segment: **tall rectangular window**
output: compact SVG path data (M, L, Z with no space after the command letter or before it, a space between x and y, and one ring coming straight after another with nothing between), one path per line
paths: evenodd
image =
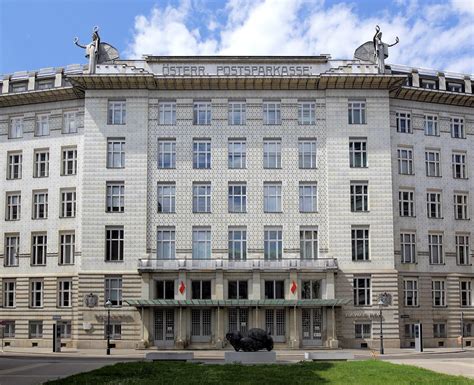
M211 140L193 140L193 168L198 169L211 169Z
M317 212L317 183L299 182L299 212Z
M318 259L318 230L315 228L310 228L300 227L300 259Z
M9 133L9 137L10 139L21 138L23 135L23 118L21 117L15 117L10 120Z
M30 307L36 308L39 307L43 307L43 299L44 283L42 279L30 279Z
M60 337L63 339L70 339L71 337L72 326L71 321L67 320L63 320L57 322L60 332Z
M267 260L281 260L283 255L282 232L282 227L265 227L264 232L264 258Z
M211 299L212 292L211 289L211 281L207 280L193 280L191 283L191 293L192 299Z
M49 119L49 115L38 115L36 119L36 125L35 136L47 136L50 134Z
M428 218L438 218L438 219L442 217L441 204L441 193L439 192L427 192L426 197L427 195L427 210Z
M75 256L75 232L61 232L60 235L60 242L59 265L67 265L74 264Z
M352 261L365 261L369 260L369 229L365 228L353 227L351 231L352 245Z
M455 193L454 196L454 209L455 219L461 220L465 220L469 219L468 193Z
M247 233L246 228L238 227L229 227L228 234L228 256L229 260L246 260L247 254Z
M396 120L397 132L402 133L412 133L411 124L411 114L406 112L396 112Z
M71 218L76 216L76 191L74 190L65 190L61 189L61 210L60 214L61 218Z
M467 177L466 160L466 154L464 153L457 153L453 152L452 156L452 160L453 178L458 179L466 179Z
M440 152L437 150L431 150L429 151L425 151L425 159L426 171L426 175L430 177L437 177L441 176L440 169Z
M415 216L415 191L411 190L400 190L399 193L399 215L405 217L411 217Z
M418 306L418 279L416 278L408 278L403 280L404 298L404 306L414 307Z
M77 133L77 113L74 111L68 111L63 114L63 126L62 133L67 134Z
M174 299L175 297L174 293L175 289L175 284L173 280L158 280L160 281L155 281L156 283L156 293L155 298L158 299Z
M246 183L229 183L228 188L228 211L232 213L245 213L247 210L247 188Z
M110 213L111 212L124 212L124 199L125 187L123 181L119 181L115 182L106 182L107 198L107 206L106 211Z
M301 286L301 298L304 299L320 299L321 297L321 280L317 279L315 280L306 280L302 281Z
M33 175L35 178L46 177L49 175L49 150L36 150L34 153L34 175Z
M416 233L401 233L400 235L401 263L416 263Z
M48 192L46 191L33 191L33 219L46 219L48 216Z
M358 322L354 324L355 336L356 339L371 339L372 337L372 323L370 322Z
M105 290L104 295L104 303L109 299L113 306L122 306L122 276L114 276L108 277L106 276L104 280L104 286Z
M300 102L298 103L299 111L299 124L302 125L314 125L315 123L315 103L310 101L303 101L305 102Z
M193 183L193 212L198 213L211 213L211 183Z
M157 234L157 259L175 259L176 255L175 240L175 227L158 227Z
M428 236L429 256L430 264L444 264L443 243L443 234L429 234Z
M5 219L8 221L19 220L21 216L21 193L19 192L7 192L6 195L6 208Z
M246 103L242 101L232 101L234 102L229 102L228 107L228 121L229 125L245 125L246 123Z
M281 139L275 139L273 140L264 140L263 147L264 152L263 157L263 163L264 161L263 168L281 168Z
M107 168L125 168L125 138L108 138L107 143Z
M124 255L124 231L123 226L117 226L115 227L106 227L106 250L105 261L123 261Z
M353 288L354 306L371 306L371 277L353 277Z
M248 282L244 280L229 280L228 283L228 299L248 299Z
M349 101L348 104L348 123L351 124L366 124L366 102L364 101Z
M433 326L433 334L434 338L446 338L447 334L446 333L446 322L434 321Z
M432 280L432 305L435 306L446 306L446 284L445 280L440 280L436 279L438 280Z
M472 300L473 296L472 291L472 284L471 280L461 280L460 283L460 302L462 307L466 307L473 306L474 304Z
M62 175L76 175L77 173L77 148L75 147L73 148L63 148L62 151Z
M30 320L28 326L29 324L29 338L32 339L39 339L43 338L43 321L34 321Z
M465 234L456 234L455 237L456 255L457 259L457 263L460 265L469 265L470 263L470 257L469 252L470 240L469 235Z
M196 101L195 103L194 101L193 114L193 119L194 125L210 125L211 123L211 102L209 101Z
M176 139L158 139L158 168L163 169L172 169L176 168Z
M4 322L4 338L15 338L15 320L7 320L5 321Z
M263 124L266 125L280 125L281 123L281 106L280 102L274 101L275 102L269 101L267 101L263 103Z
M16 305L16 280L14 279L4 279L3 282L3 307L6 308L14 308Z
M398 168L399 174L406 175L413 175L414 173L413 162L413 149L409 148L399 148L397 149L398 161Z
M244 169L247 167L246 162L246 139L232 139L234 140L229 140L228 145L228 169Z
M31 265L46 265L47 249L47 234L32 234L32 242Z
M317 167L317 141L309 139L301 139L298 141L299 159L299 169L313 169Z
M158 209L158 213L176 213L176 187L175 183L159 183L157 187Z
M122 336L122 325L121 321L111 321L110 324L105 323L104 326L104 339L106 339L109 337L113 340L120 340Z
M363 168L367 167L367 138L351 138L349 144L349 152L350 168Z
M265 299L284 299L284 281L282 280L265 280L265 287L264 289Z
M18 266L19 261L20 243L20 236L17 232L16 234L9 234L5 235L5 253L4 266Z
M108 114L107 123L110 125L122 125L126 123L126 100L112 100L108 102Z
M450 124L451 128L451 134L452 138L466 139L465 133L464 124L464 119L462 118L456 117L452 117L451 120Z
M265 182L264 185L264 212L270 213L271 212L282 212L282 187L281 183Z
M164 101L159 103L159 124L162 125L176 125L176 103L170 101L166 102Z
M72 307L72 280L70 279L62 279L58 280L58 307Z
M368 211L368 182L351 181L350 187L351 201L351 211L354 212Z
M192 255L193 259L211 259L211 227L194 227L193 232L192 243L193 241Z
M22 177L22 153L21 151L19 152L8 152L7 159L7 179L11 180L14 179L21 179Z
M438 121L438 117L434 115L425 115L424 118L424 129L425 135L430 136L439 136Z

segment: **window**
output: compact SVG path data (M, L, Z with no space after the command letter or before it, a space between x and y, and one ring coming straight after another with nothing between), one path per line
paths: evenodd
M193 113L193 117L194 125L210 125L211 123L211 102L207 101L198 101L194 103Z
M463 336L466 337L473 337L474 335L474 322L470 320L466 320L464 321Z
M460 297L461 305L462 307L466 307L473 306L474 305L472 301L472 281L470 280L461 280L460 283Z
M29 338L32 339L39 339L43 338L43 321L31 321L30 319L29 324Z
M124 192L125 187L123 181L116 182L106 182L107 198L107 206L106 211L110 213L111 212L124 212L124 196L125 190Z
M35 136L47 136L50 134L49 119L49 115L38 115L36 121L36 125Z
M466 161L466 154L464 153L454 153L453 152L452 157L453 178L458 179L463 179L467 178Z
M351 124L366 124L366 102L364 101L349 101L348 104L348 123Z
M120 340L121 338L122 326L120 321L111 321L110 324L105 323L104 325L104 329L105 333L104 337L106 340L108 336L113 340Z
M54 87L54 79L45 79L47 80L43 80L37 81L36 85L36 89L39 90L43 90L50 89Z
M156 281L156 293L155 298L158 299L174 299L174 281L172 280L160 280Z
M432 280L432 302L433 306L446 306L446 287L445 289L446 284L445 280Z
M194 227L193 230L193 239L192 259L211 259L211 231L210 227L206 227L198 228Z
M177 103L169 101L171 102L163 102L159 103L159 124L162 125L176 125L176 104Z
M282 199L282 188L281 183L272 183L264 182L264 212L268 213L275 212L282 212L282 207L281 203Z
M447 323L443 322L434 321L433 326L433 334L434 338L445 338L447 337L446 330L446 324Z
M75 148L63 148L62 151L62 175L76 175L77 173L77 149Z
M49 174L49 150L38 150L34 152L34 175L32 175L36 178L43 177L47 177Z
M301 298L304 299L317 299L321 298L321 281L319 280L306 280L301 282Z
M448 82L447 90L453 92L462 92L463 86L462 88L462 84L456 83Z
M229 125L245 125L246 123L246 106L245 102L235 101L233 102L229 102L228 109L228 121Z
M4 323L4 328L3 332L4 338L14 338L15 336L15 321L5 320Z
M418 280L415 278L412 278L408 279L404 279L403 283L404 293L404 305L407 306L414 307L418 306Z
M106 252L105 261L123 261L124 253L124 230L122 225L117 227L106 227Z
M23 135L23 118L21 117L14 117L16 118L12 118L10 122L9 137L11 139L17 138L21 138Z
M299 154L299 169L313 169L317 167L316 157L317 147L317 140L299 140L298 144Z
M356 323L355 322L354 328L355 326L355 338L358 339L371 339L372 337L372 325L370 322L358 323L360 322Z
M175 243L175 227L158 227L157 234L157 259L175 259L176 254Z
M441 176L440 171L440 155L439 151L425 151L425 159L426 171L426 175L430 177L437 177Z
M456 138L463 139L465 138L464 121L464 119L462 118L453 117L452 116L450 126L451 124L451 134L452 138Z
M4 279L3 282L3 307L6 308L14 308L16 305L16 280L12 279Z
M364 181L365 182L358 182L352 181L350 186L351 202L351 211L353 212L368 211L368 182Z
M207 280L193 280L191 283L191 289L192 299L211 299L211 281Z
M61 190L61 217L64 218L70 218L75 217L76 213L76 191L68 190Z
M246 143L245 139L242 140L229 140L228 145L228 165L229 169L246 169Z
M424 127L425 135L430 136L439 136L438 123L438 117L433 115L425 115L424 118Z
M61 321L57 321L58 326L60 330L60 337L63 339L67 339L71 338L71 332L72 328L71 321L63 320Z
M275 140L265 140L263 144L264 153L263 156L263 163L264 161L263 167L269 169L281 168L281 140L277 139Z
M157 187L158 207L158 213L175 213L176 209L176 187L174 183L168 183L164 184L159 183Z
M315 123L315 102L306 101L304 102L299 102L299 124L302 125L314 125Z
M247 194L246 183L229 183L228 188L228 211L231 213L245 213L247 210Z
M8 221L19 220L21 216L21 194L18 192L7 192L6 197L6 214L5 219Z
M414 339L415 337L415 324L411 323L409 324L405 324L405 338L410 339Z
M20 237L18 233L16 234L11 234L5 235L5 253L4 266L18 266L19 261L20 241Z
M198 213L211 213L211 183L193 183L193 212Z
M228 256L229 260L246 260L247 254L247 232L245 228L239 228L229 227L228 234Z
M317 212L317 184L313 183L299 182L299 212Z
M371 281L370 277L354 277L353 280L353 286L354 306L371 306Z
M43 280L34 279L30 279L30 307L43 307L43 292L44 284Z
M425 79L421 79L421 87L427 89L435 90L436 88L436 81L432 80Z
M108 101L108 125L122 125L126 123L126 102L123 100Z
M274 101L276 102L270 102L268 101L263 103L263 124L266 125L280 125L281 123L281 106L280 102Z
M264 258L267 260L281 260L283 251L282 244L282 231L281 227L271 228L264 228Z
M300 230L300 259L318 259L318 233L317 229L305 228L301 227Z
M60 247L59 264L61 265L74 264L75 250L75 232L70 232L66 233L60 233Z
M456 252L457 262L460 265L470 265L469 246L470 244L469 235L460 234L456 234L455 237Z
M28 82L17 82L11 84L11 92L23 92L27 91Z
M429 234L428 236L429 246L429 250L430 264L443 264L444 262L443 247L443 236L440 234Z
M194 140L193 145L193 168L198 169L211 169L211 140Z
M172 169L176 168L176 139L163 140L159 139L158 142L158 168L163 169Z
M239 280L235 281L228 281L228 299L248 299L248 282L246 281Z
M117 138L113 139L109 138L107 142L107 168L125 168L125 138Z
M122 277L107 277L106 275L104 282L105 291L104 296L104 303L109 299L113 306L122 306Z
M65 112L63 115L63 131L61 131L65 134L68 134L77 133L77 113L74 111L68 111L70 112Z
M427 192L426 197L427 195L427 210L428 218L441 218L442 213L441 212L441 193L439 192Z
M399 148L397 149L398 157L398 164L399 174L406 175L412 175L414 174L413 165L413 150L410 148Z
M411 115L410 113L402 112L396 112L396 120L397 132L402 133L412 133L411 124Z
M32 246L31 265L46 265L47 249L47 234L34 234L32 237Z
M400 190L399 193L399 215L405 217L411 217L415 216L415 203L414 196L415 192L412 190Z
M62 280L58 280L58 306L61 307L71 307L72 305L72 280L70 279L60 279Z
M265 299L284 299L284 281L282 280L265 280Z
M367 138L362 138L360 139L350 139L349 146L349 152L350 168L362 168L367 167Z
M400 236L401 258L401 263L416 263L416 233L401 233Z
M461 220L465 220L469 219L468 210L468 194L466 193L455 193L454 196L454 205L455 219Z
M9 152L7 156L8 160L7 161L8 165L7 168L8 170L7 175L7 179L21 179L22 177L22 152Z
M369 228L355 228L353 227L351 231L352 243L352 261L365 261L369 260Z

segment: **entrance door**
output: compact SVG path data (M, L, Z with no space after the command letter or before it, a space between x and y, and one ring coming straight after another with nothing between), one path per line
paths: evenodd
M286 329L285 320L285 309L266 309L265 314L265 320L266 330L273 338L274 342L285 342L285 333Z
M211 342L211 309L191 309L191 342Z
M154 314L155 316L154 329L154 333L155 345L161 347L174 346L174 330L175 326L174 315L174 309L156 309Z
M322 308L302 308L302 341L304 346L313 345L322 345Z
M228 308L228 326L229 332L240 331L244 336L247 335L248 329L248 324L249 312L248 308Z

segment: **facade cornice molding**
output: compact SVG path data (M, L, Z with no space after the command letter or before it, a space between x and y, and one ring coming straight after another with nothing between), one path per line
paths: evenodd
M68 100L80 99L84 99L84 93L80 88L71 86L64 86L66 87L61 87L44 90L39 90L16 93L0 94L0 107L9 107L22 105L44 103Z
M474 95L470 94L455 92L440 90L435 90L416 87L408 86L402 86L397 89L391 90L390 97L397 99L409 100L414 101L428 103L452 105L467 107L474 107Z

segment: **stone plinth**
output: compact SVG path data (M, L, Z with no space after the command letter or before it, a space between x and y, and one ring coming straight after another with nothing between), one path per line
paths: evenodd
M322 351L318 352L305 352L305 360L320 361L340 361L353 360L354 356L351 352L337 351L338 352L331 351Z
M259 364L276 363L276 352L270 352L260 351L258 352L225 352L225 363L232 363L253 364Z

